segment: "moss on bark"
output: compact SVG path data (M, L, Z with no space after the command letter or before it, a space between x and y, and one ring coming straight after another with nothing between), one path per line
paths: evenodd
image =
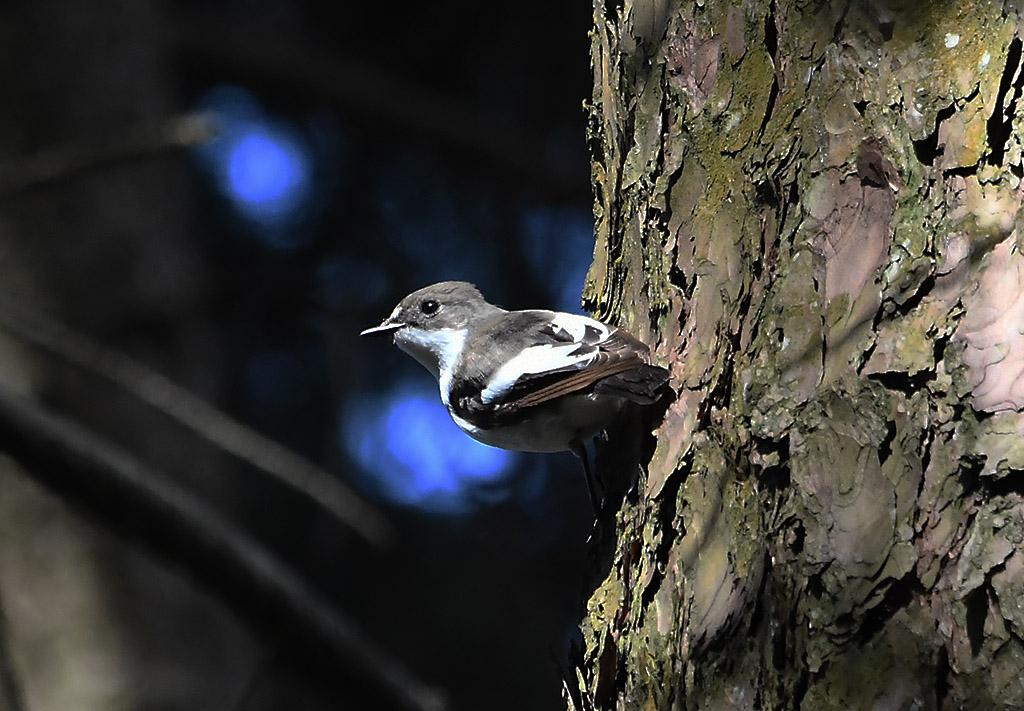
M1011 707L1024 701L1024 558L1016 551L1023 532L1024 405L1024 258L1020 257L1024 78L1019 8L1013 1L824 3L787 0L673 2L628 0L615 8L596 0L592 44L594 93L590 116L597 245L584 296L588 306L649 340L658 361L672 368L675 396L658 424L640 482L623 496L611 537L594 554L604 564L583 621L584 645L579 664L582 703L602 709ZM613 434L606 450L628 448Z

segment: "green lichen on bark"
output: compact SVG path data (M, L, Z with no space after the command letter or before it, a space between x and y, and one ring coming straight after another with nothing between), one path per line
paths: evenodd
M655 359L671 368L675 398L665 410L644 475L616 513L614 540L596 557L607 562L582 622L581 695L597 708L852 708L995 704L1024 698L1018 683L999 683L1023 672L1024 558L1015 552L1024 506L1014 488L1024 468L1024 365L1024 346L1001 336L1017 317L1010 295L1024 303L1024 258L1020 257L1024 79L1020 20L1014 2L814 3L791 0L674 3L634 0L614 9L597 0L592 42L595 91L588 125L593 156L597 247L583 298L594 311L621 322L653 345Z

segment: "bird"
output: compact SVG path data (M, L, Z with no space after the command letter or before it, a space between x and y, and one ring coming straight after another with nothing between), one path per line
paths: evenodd
M547 310L507 310L487 302L475 285L464 281L443 281L422 288L404 297L380 325L363 330L360 336L389 335L398 347L424 366L438 381L441 401L458 427L481 443L509 450L537 452L572 451L582 462L592 506L597 513L602 506L590 468L584 443L605 429L629 401L646 406L657 401L669 378L669 370L652 363L647 345L620 329L587 316Z

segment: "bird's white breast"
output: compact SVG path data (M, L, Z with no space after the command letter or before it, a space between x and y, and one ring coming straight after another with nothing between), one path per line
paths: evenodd
M567 395L559 399L532 409L529 415L520 421L491 428L479 428L460 417L449 407L448 411L454 421L463 431L482 443L508 450L538 452L554 452L568 450L573 442L585 441L594 436L608 425L622 406L622 399L613 396L590 394Z
M413 357L431 372L439 381L442 398L447 403L452 374L464 347L467 333L467 329L443 329L429 330L406 326L395 334L395 342L401 349Z

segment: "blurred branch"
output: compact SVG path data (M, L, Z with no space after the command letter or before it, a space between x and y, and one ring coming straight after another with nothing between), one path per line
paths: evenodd
M245 24L210 12L195 12L182 16L174 28L173 42L193 63L196 57L260 77L271 78L293 89L299 88L359 117L370 127L388 126L388 132L420 137L458 151L490 166L495 173L535 186L561 197L590 197L590 188L585 162L577 167L544 150L545 137L525 130L500 115L484 113L470 105L400 79L369 64L355 62L311 45L308 39L289 35L278 28L263 29L254 23Z
M23 711L27 709L22 691L22 687L15 668L12 651L9 625L2 599L0 599L0 709L11 711Z
M256 632L288 647L285 658L300 661L323 681L342 689L372 696L378 707L438 711L445 707L438 693L411 676L409 672L362 637L352 621L330 606L305 583L212 508L187 494L161 473L146 466L121 449L67 419L54 415L32 400L0 386L0 449L20 464L27 473L63 497L90 510L110 526L142 542L189 573L250 623Z
M216 133L214 117L200 113L186 113L149 123L141 123L104 136L81 139L41 150L32 154L0 161L0 199L25 190L40 188L78 175L97 168L147 157L170 150L197 145L213 138Z
M276 651L271 649L262 649L259 654L255 663L249 673L246 682L240 692L227 711L244 711L253 699L260 682L271 674L271 664L277 656Z
M105 347L82 334L50 318L5 304L0 309L0 326L25 342L46 350L117 385L222 449L272 476L314 501L373 545L382 548L387 546L392 535L392 528L380 513L332 475L273 440L238 422L189 391L119 351Z

